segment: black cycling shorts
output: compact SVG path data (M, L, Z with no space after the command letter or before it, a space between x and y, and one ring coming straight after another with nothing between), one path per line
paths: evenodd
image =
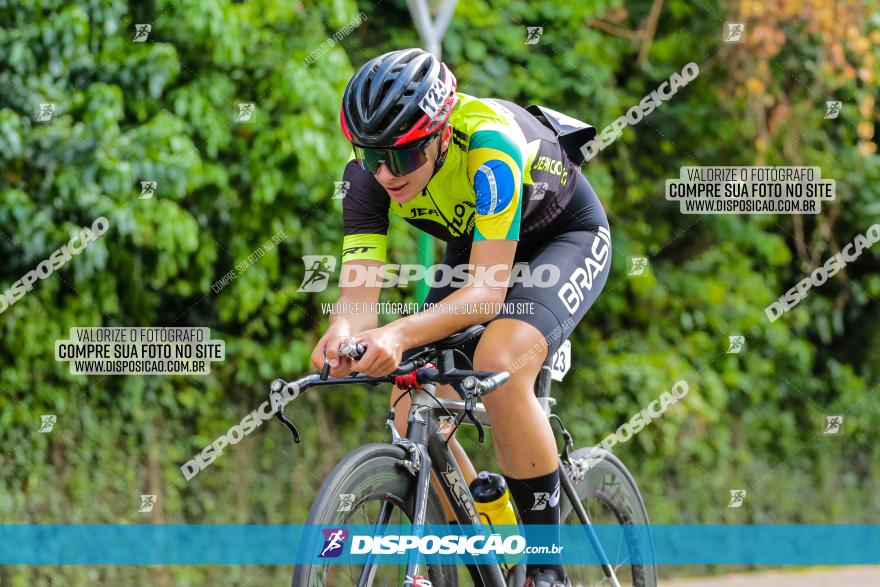
M599 200L586 178L578 172L575 177L576 185L572 198L558 218L538 232L530 233L519 241L515 256L515 263L528 263L528 274L545 276L539 284L514 283L508 290L504 306L495 319L510 318L530 323L543 334L548 345L548 357L553 355L573 331L595 301L607 281L611 260L611 242L607 218ZM451 266L469 263L471 243L450 242L447 246L442 264ZM426 306L440 303L456 289L455 285L431 288L425 300ZM546 268L538 272L539 266L547 264L558 269L558 279L550 286ZM472 361L478 338L465 343L462 349L467 357ZM412 350L404 354L404 360L416 351ZM457 368L467 367L456 360Z

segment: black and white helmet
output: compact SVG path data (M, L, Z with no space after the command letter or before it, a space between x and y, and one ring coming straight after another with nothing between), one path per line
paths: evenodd
M449 117L455 104L456 79L447 66L433 55L420 49L414 48L389 52L371 60L361 67L348 83L343 96L341 116L341 125L346 138L354 144L367 147L394 147L425 138L440 129Z

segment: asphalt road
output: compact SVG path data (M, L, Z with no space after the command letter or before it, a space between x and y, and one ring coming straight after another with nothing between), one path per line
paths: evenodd
M660 587L880 587L880 566L862 566L858 567L841 567L819 571L807 570L787 572L745 573L740 573L708 579L693 579L673 581L661 581Z

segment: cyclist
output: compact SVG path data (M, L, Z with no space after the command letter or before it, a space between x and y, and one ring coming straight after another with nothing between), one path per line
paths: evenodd
M560 146L556 134L521 107L507 101L477 98L457 91L456 79L447 66L429 53L414 48L385 53L362 66L345 88L341 114L342 130L355 151L342 176L348 187L343 199L343 272L385 264L389 211L447 243L443 266L470 264L474 277L485 271L486 279L431 288L424 310L377 328L378 316L373 312L337 313L311 355L316 369L328 358L335 377L355 371L375 377L391 373L409 351L476 324L487 324L482 336L466 349L475 369L511 372L506 385L482 399L491 422L497 459L524 524L560 525L560 492L557 450L551 427L534 393L534 382L547 355L555 352L594 302L605 283L610 267L611 245L606 215L593 189ZM559 558L550 564L527 564L526 587L570 585ZM377 284L346 287L343 282L338 307L368 307L380 298ZM353 337L367 346L367 353L356 362L337 353L343 338ZM515 263L526 263L533 276L559 277L553 286L511 278ZM475 476L475 468L454 438L449 444L469 484ZM405 397L396 410L396 425L403 434L410 405ZM440 395L458 397L452 389L440 389Z

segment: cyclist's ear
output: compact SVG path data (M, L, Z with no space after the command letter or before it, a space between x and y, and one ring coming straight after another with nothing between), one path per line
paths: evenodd
M451 124L447 123L444 126L441 132L441 138L440 145L441 153L445 152L448 148L451 140L452 134L453 129Z

